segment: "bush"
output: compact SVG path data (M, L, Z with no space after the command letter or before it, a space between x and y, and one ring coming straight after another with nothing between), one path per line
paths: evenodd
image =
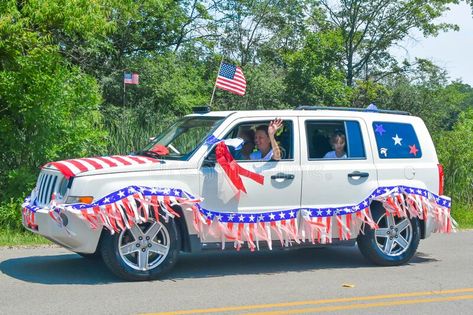
M2 230L11 230L20 231L22 230L21 217L21 205L23 201L21 198L16 199L10 198L10 200L3 202L0 206L0 225L2 228Z
M454 126L452 131L443 131L436 134L435 137L436 147L440 162L443 165L445 173L445 193L453 198L454 201L463 204L473 205L473 195L471 194L473 187L473 111L469 110L461 114L458 121Z

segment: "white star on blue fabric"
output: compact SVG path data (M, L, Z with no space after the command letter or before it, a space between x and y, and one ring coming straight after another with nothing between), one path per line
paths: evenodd
M393 136L392 138L394 141L394 145L398 145L402 146L401 140L402 142L403 138L400 138L397 133L394 138Z

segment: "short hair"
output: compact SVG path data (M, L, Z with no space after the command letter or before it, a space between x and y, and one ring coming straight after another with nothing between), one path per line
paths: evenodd
M258 131L264 131L267 136L269 136L268 130L268 126L266 125L259 125L255 128L255 132Z
M330 137L330 143L333 144L341 140L346 144L346 137L344 133L340 131L335 131Z

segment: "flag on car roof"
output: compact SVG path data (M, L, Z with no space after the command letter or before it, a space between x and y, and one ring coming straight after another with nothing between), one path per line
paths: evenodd
M246 80L242 71L240 67L223 62L220 67L219 73L217 78L216 85L219 88L230 92L237 95L243 96L246 91Z
M125 72L124 75L124 84L135 84L135 85L139 84L139 76L137 73Z

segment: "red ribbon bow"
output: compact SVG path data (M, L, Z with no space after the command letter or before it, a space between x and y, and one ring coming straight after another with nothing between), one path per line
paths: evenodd
M250 171L241 167L234 159L230 153L226 144L222 141L217 144L216 149L216 161L222 168L234 186L240 191L247 192L240 176L245 176L262 185L264 184L264 176Z

